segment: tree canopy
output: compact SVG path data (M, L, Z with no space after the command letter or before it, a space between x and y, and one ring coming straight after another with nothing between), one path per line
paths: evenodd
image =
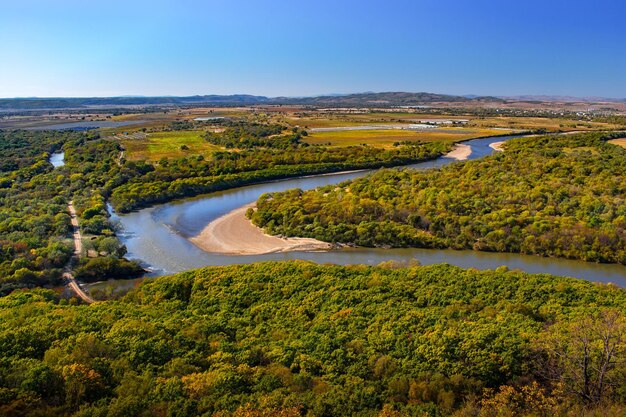
M348 243L364 246L381 246L471 249L486 251L512 252L626 264L626 150L605 142L613 135L596 133L520 138L506 142L506 151L488 157L427 171L389 169L349 182L308 191L294 190L261 196L251 217L252 221L270 233L288 236L311 237L329 242Z

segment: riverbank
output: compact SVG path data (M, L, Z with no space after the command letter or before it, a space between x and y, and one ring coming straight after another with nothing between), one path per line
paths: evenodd
M189 241L187 237L197 235L211 222L226 213L258 200L262 194L279 192L296 188L307 190L340 183L362 177L371 171L294 178L257 184L158 206L121 215L111 212L112 220L121 223L120 241L128 248L127 258L140 259L151 268L151 276L165 275L211 265L243 264L273 260L288 260L299 259L320 263L347 265L363 264L372 265L387 261L406 262L416 258L423 265L435 264L444 262L464 268L495 269L503 265L530 273L546 273L559 276L568 276L595 282L612 283L626 288L626 267L616 264L601 264L557 258L547 258L531 255L463 250L407 248L384 249L378 248L344 248L336 250L281 252L258 255L228 255L204 251ZM494 152L489 143L520 137L484 138L465 142L472 150L468 160L479 159ZM444 157L409 166L413 169L424 169L439 168L454 162L454 159ZM136 280L116 280L114 286L131 288Z
M309 238L282 238L265 234L262 229L252 224L250 220L245 216L246 210L255 204L248 204L212 221L196 236L189 239L194 245L207 252L220 254L239 255L259 255L273 253L295 251L311 251L328 250L332 248L332 244Z
M458 160L467 160L471 154L472 151L470 146L465 144L456 144L453 150L444 156L445 157Z
M502 141L498 142L495 142L490 144L489 147L495 150L495 151L502 152L504 151L503 147L502 147L505 142L506 141Z

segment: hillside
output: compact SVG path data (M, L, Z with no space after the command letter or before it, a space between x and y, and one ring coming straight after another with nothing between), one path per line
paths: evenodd
M319 266L308 262L272 262L245 266L211 267L148 281L121 300L78 306L57 299L51 291L14 292L0 301L0 415L109 416L329 416L472 415L477 416L514 415L552 416L587 415L601 405L597 415L616 415L624 409L623 374L611 363L603 375L610 384L597 391L597 371L589 371L589 388L601 394L585 400L564 367L576 364L553 362L552 352L576 353L577 324L588 323L585 334L592 342L592 366L602 365L596 339L609 323L617 348L615 360L622 360L626 326L613 313L625 311L626 293L620 289L569 279L513 272L465 270L447 265L405 268ZM545 369L564 373L553 383L545 379Z

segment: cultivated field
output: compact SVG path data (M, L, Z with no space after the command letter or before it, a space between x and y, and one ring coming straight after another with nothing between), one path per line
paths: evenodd
M416 142L427 142L440 141L455 142L474 138L506 134L507 130L490 129L446 128L439 128L420 131L395 129L385 130L369 130L335 131L317 132L311 133L305 138L305 142L312 144L330 144L332 146L346 146L367 144L371 146L386 147L392 147L394 143L403 141Z
M607 142L626 148L626 138L620 138L618 139L614 139Z
M142 160L157 161L163 158L177 158L187 156L195 156L197 155L210 156L214 151L223 149L218 146L210 144L202 137L203 131L173 131L159 132L144 134L143 137L136 133L127 135L127 139L122 136L121 143L125 150L125 158L131 160ZM118 139L121 135L116 136Z
M549 131L583 131L600 130L623 129L624 126L612 123L608 123L576 120L565 118L525 117L504 117L471 118L469 125L473 126L486 128L493 127L528 130L545 129Z
M305 128L316 128L335 127L374 124L378 125L404 123L419 123L420 121L445 119L461 121L470 119L469 117L461 116L445 116L429 114L422 114L403 112L369 112L365 113L321 112L301 112L289 113L282 116L282 120L291 125L296 125Z

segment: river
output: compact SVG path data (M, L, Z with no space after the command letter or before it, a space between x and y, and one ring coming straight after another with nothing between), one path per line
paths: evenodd
M117 234L128 249L127 257L141 261L152 272L147 276L158 276L211 265L221 265L247 263L272 260L292 260L297 259L314 261L319 263L376 265L384 261L407 261L417 259L422 265L444 262L466 268L494 269L502 265L532 273L546 273L626 286L626 267L614 264L599 264L570 260L504 253L491 253L466 250L442 250L407 248L397 249L362 248L347 248L323 252L292 252L261 255L225 255L206 253L189 242L187 238L196 235L211 221L237 208L255 201L262 193L282 191L293 188L311 189L364 176L372 170L306 177L253 185L160 205L122 215L112 214L112 220L120 222L121 231ZM492 143L509 140L513 136L469 140L463 143L470 146L472 151L469 159L476 159L490 154L494 151L488 146ZM452 158L442 157L437 159L408 166L407 168L422 169L436 168L455 162ZM118 281L116 285L129 286L132 282L122 283Z

